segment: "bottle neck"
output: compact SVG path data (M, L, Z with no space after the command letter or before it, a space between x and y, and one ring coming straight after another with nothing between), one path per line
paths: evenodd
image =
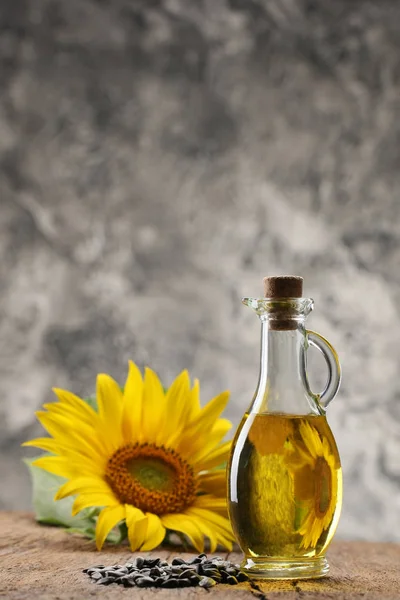
M302 375L305 365L305 358L306 332L303 319L294 321L292 328L283 330L274 328L268 320L263 317L262 321L260 374L258 387L254 401L252 411L257 412L283 413L290 414L308 414L313 412L308 396L305 392Z

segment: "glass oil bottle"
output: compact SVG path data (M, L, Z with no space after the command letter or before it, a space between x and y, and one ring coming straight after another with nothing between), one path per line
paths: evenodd
M242 303L254 309L261 321L261 365L258 385L251 405L241 421L233 442L228 471L228 505L231 522L238 542L245 555L241 568L252 578L283 579L316 578L326 575L329 569L325 553L337 527L342 501L342 475L339 455L334 438L325 416L327 406L337 393L340 384L341 372L337 355L328 341L318 334L305 329L305 319L313 307L313 300L302 297L302 277L271 277L264 280L266 297L261 299L245 298ZM322 352L328 367L328 380L325 390L320 394L313 393L309 385L306 368L307 349L311 344Z

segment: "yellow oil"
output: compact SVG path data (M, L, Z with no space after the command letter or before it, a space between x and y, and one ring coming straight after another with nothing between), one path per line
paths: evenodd
M295 560L322 556L331 539L338 523L342 499L342 477L339 454L331 430L324 416L296 416L277 414L250 414L245 415L234 440L228 475L229 491L229 512L233 528L241 548L247 557L271 559Z

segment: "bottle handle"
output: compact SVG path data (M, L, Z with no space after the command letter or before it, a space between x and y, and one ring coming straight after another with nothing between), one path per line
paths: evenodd
M329 404L337 394L341 381L341 368L337 353L331 344L322 336L314 331L306 330L305 335L305 351L311 345L319 350L323 355L326 361L328 368L328 379L324 390L320 393L313 393L310 388L306 370L306 352L303 353L302 370L303 382L307 392L317 403L324 413Z

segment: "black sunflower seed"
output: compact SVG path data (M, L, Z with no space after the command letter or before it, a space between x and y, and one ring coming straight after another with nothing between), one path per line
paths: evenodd
M193 558L195 559L190 560L188 564L193 565L197 564L201 564L203 562L201 558L197 557Z
M143 566L144 562L144 559L142 557L138 556L138 558L137 556L134 563L137 569L138 567L139 569Z
M226 567L226 571L229 575L230 574L234 575L237 571L238 570L234 567Z
M161 584L161 587L166 588L174 588L178 587L179 583L178 584L179 580L174 578L170 578L166 580Z
M218 570L216 569L209 568L207 569L203 568L203 573L205 576L212 577L216 577L214 576L220 577L220 574Z
M159 565L161 559L160 558L156 558L154 559L145 559L145 562L146 566L151 568L155 567Z
M139 587L149 587L154 586L154 581L152 578L145 576L140 577L135 579L135 584Z
M182 571L181 572L178 577L180 579L182 579L190 577L193 573L194 572L188 569L186 569Z
M203 577L199 582L199 586L207 589L217 584L216 583L212 578L207 577Z
M174 557L176 558L173 558L171 563L173 566L185 564L185 560L179 557Z
M109 584L113 583L113 579L109 577L103 577L97 581L97 584L106 585L111 585Z
M127 577L125 578L121 578L120 582L123 586L127 588L130 587L134 587L135 585L135 581L131 578Z
M239 571L236 577L239 583L240 582L248 581L249 579L248 575L243 572Z
M236 578L234 576L230 575L229 576L226 581L228 584L232 585L236 585L238 582Z

